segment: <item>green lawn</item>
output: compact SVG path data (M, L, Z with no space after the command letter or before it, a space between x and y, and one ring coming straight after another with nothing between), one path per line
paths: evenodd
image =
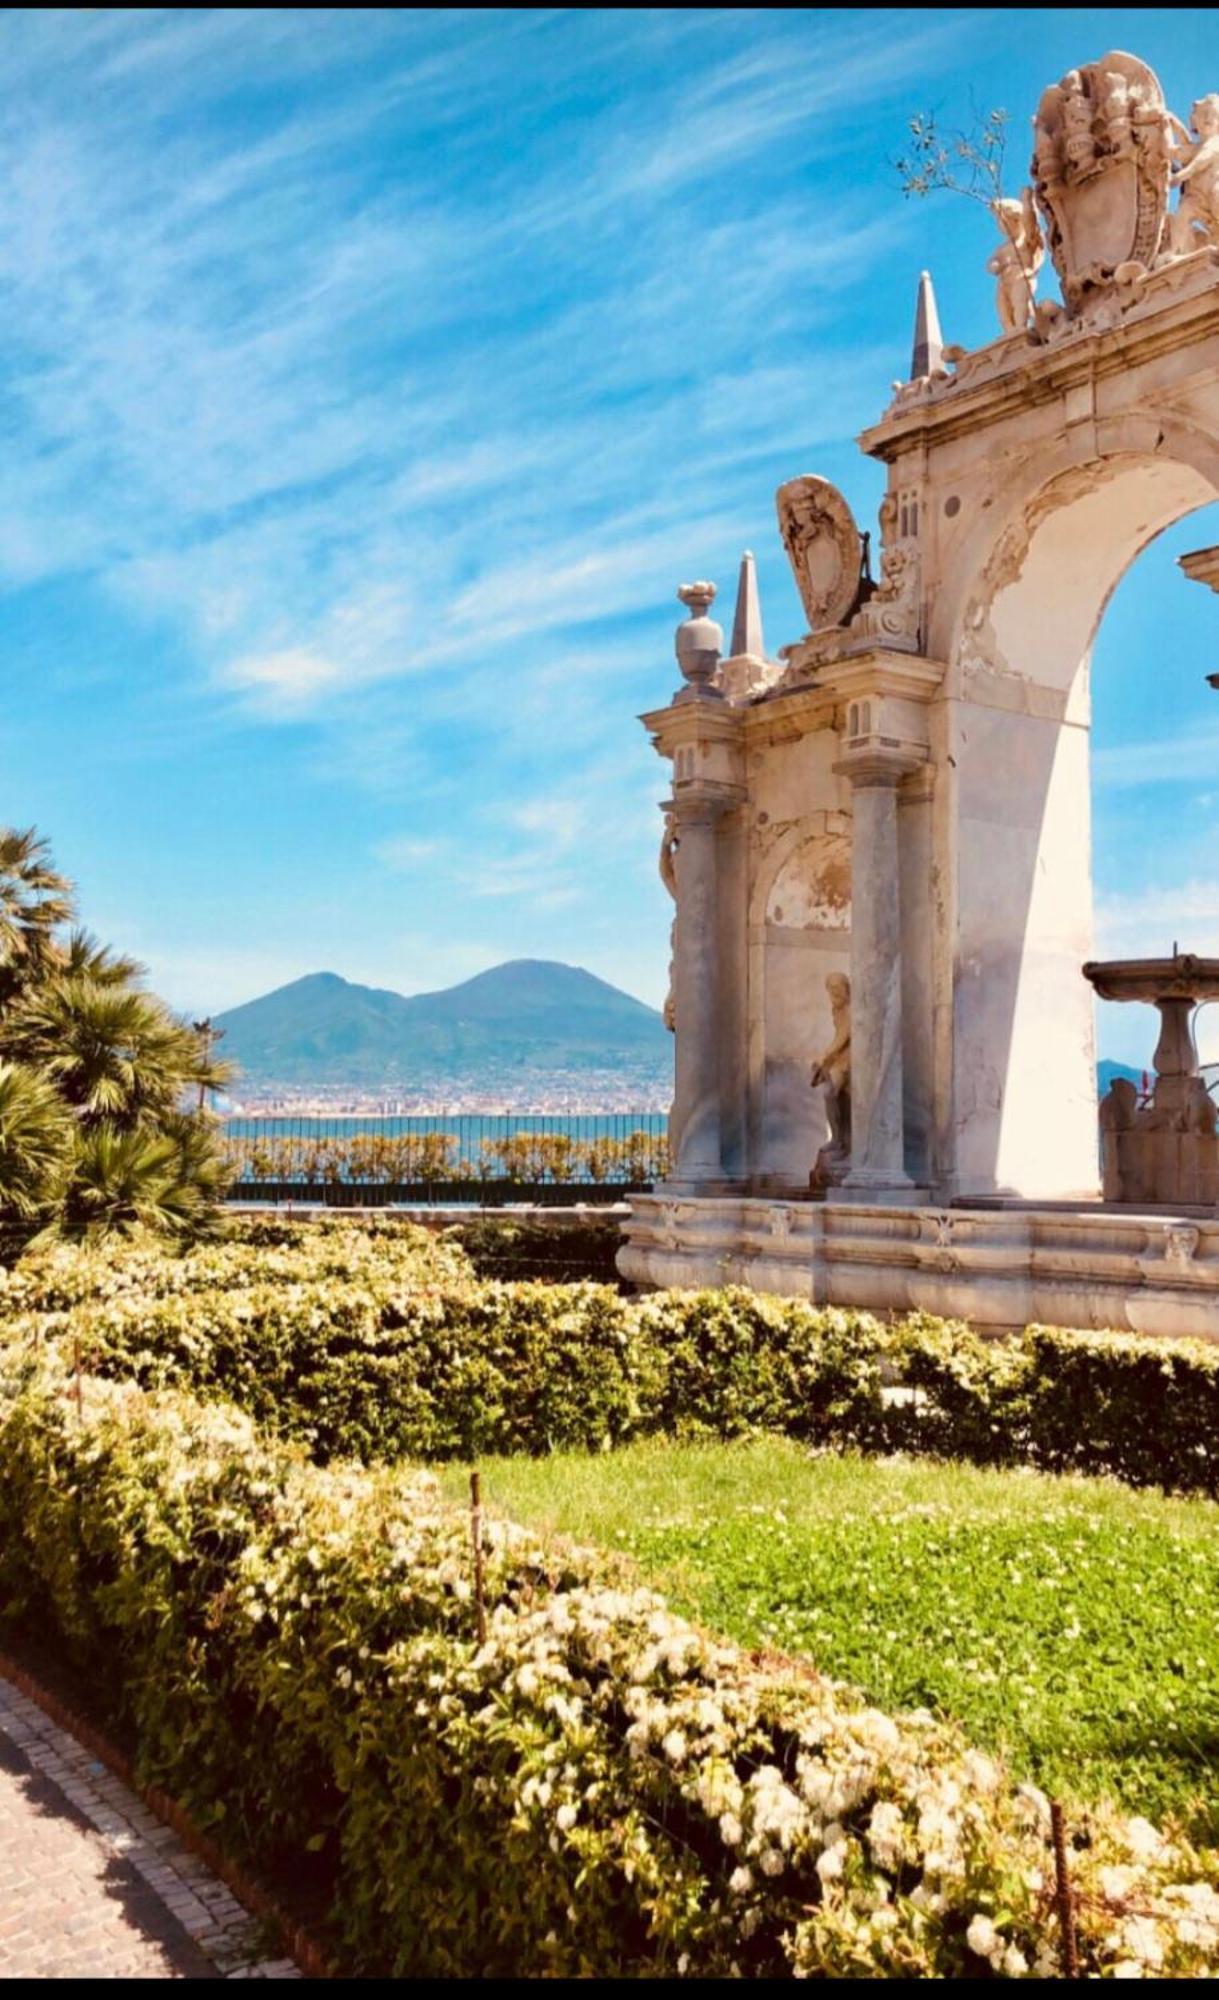
M742 1445L640 1445L607 1455L488 1461L482 1465L484 1504L565 1537L625 1551L695 1621L747 1643L803 1655L885 1707L931 1706L960 1720L975 1744L1004 1751L1016 1773L1078 1798L1110 1794L1153 1819L1184 1813L1198 1833L1219 1839L1219 1504L1133 1492L1115 1483L905 1461L812 1456L776 1438ZM463 1492L466 1475L453 1467L442 1476L449 1491Z

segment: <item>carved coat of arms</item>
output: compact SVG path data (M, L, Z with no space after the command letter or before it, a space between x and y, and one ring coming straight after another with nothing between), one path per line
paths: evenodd
M812 632L845 623L856 604L859 595L863 555L862 540L850 507L841 492L829 481L813 474L789 480L777 490L776 503L780 532Z
M1172 124L1158 79L1148 65L1123 52L1111 52L1096 62L1071 71L1043 93L1035 121L1032 172L1038 204L1046 220L1050 251L1069 311L1077 311L1090 292L1108 285L1123 266L1152 269L1165 236L1172 150Z

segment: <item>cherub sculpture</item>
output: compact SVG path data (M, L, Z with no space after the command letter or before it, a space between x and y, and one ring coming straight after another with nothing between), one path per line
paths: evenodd
M851 1031L850 1026L850 980L844 973L831 973L826 980L826 990L830 1000L833 1035L830 1045L813 1064L810 1081L813 1088L824 1087L824 1106L830 1129L829 1143L820 1150L810 1179L814 1186L825 1186L842 1177L849 1166L851 1149L850 1074Z
M1193 105L1190 116L1192 132L1198 134L1196 140L1180 121L1168 114L1179 139L1172 149L1174 157L1181 162L1171 177L1171 186L1180 189L1180 203L1171 223L1172 245L1177 254L1187 254L1208 242L1219 244L1219 93L1209 93Z
M988 261L987 270L998 279L996 305L1001 326L1005 335L1023 331L1033 318L1036 280L1045 252L1044 240L1034 205L1033 190L1026 186L1019 199L1007 198L996 199L990 205L1004 240Z

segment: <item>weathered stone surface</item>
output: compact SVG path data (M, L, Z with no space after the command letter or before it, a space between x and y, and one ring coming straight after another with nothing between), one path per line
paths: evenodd
M941 1207L781 1201L739 1195L689 1201L666 1234L663 1199L634 1197L618 1269L643 1286L700 1286L733 1283L828 1304L897 1312L923 1310L963 1318L985 1328L1021 1327L1036 1322L1083 1328L1113 1328L1166 1337L1189 1335L1219 1341L1219 1220L1212 1216L1012 1206L948 1210Z

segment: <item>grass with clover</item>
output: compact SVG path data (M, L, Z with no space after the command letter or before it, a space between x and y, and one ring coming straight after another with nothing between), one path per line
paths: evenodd
M1113 1482L912 1461L812 1455L788 1441L769 1438L745 1443L684 1446L650 1442L598 1457L574 1454L483 1462L483 1493L493 1507L533 1526L624 1552L689 1616L746 1644L806 1657L885 1708L925 1706L959 1719L976 1744L1003 1752L1015 1772L1074 1798L1112 1797L1155 1820L1182 1815L1198 1837L1219 1841L1219 1504L1132 1491ZM464 1475L452 1468L443 1476L448 1491L459 1492Z

